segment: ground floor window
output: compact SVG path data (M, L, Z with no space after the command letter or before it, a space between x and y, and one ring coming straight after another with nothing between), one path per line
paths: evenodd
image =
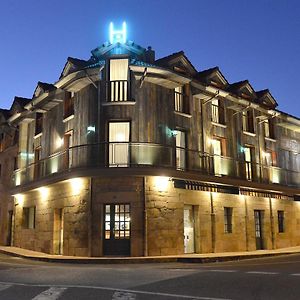
M279 233L283 233L284 231L284 211L278 211L278 231Z
M233 208L231 207L224 207L224 233L232 233L232 218Z
M29 229L34 229L35 227L35 218L36 210L35 206L31 207L24 207L23 210L23 224L24 228Z

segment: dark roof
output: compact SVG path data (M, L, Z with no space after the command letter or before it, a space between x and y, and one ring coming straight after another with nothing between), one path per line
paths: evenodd
M193 70L194 73L197 73L197 71L196 69L188 58L185 54L184 51L178 51L180 52L176 52L164 57L159 59L154 62L155 64L163 66L168 66L168 62L170 62L175 59L182 57L185 59Z
M264 96L269 93L270 93L269 90L270 89L263 89L265 90L257 91L256 92L256 96L257 94L258 98L260 98Z
M10 110L6 109L1 109L0 107L0 113L5 117L3 118L8 119L10 116L11 115Z
M14 98L14 102L12 103L16 102L22 107L23 107L28 104L28 103L32 101L32 99L26 98L15 96Z
M198 78L204 78L216 72L217 71L219 71L219 67L216 66L216 67L211 68L198 72L195 77Z
M235 92L239 90L241 88L248 84L250 84L248 80L244 80L242 81L236 82L232 84L229 85L227 89L227 90L231 92Z
M88 61L76 58L70 57L68 57L67 61L80 68L86 67L86 66L90 64L90 61Z
M56 87L52 84L47 83L43 82L41 82L39 81L37 85L41 87L44 91L51 91L56 89Z
M162 58L156 60L155 63L161 64L165 64L164 63L178 57L185 55L184 52L185 51L178 51L180 52L176 52Z

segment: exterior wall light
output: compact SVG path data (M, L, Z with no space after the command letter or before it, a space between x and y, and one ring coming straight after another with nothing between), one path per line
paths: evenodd
M73 178L69 180L71 186L72 192L72 193L76 195L77 195L78 193L79 195L82 190L84 186L84 180L81 178Z
M95 131L95 126L88 126L87 129L87 133L95 132L96 130Z
M165 176L156 176L154 180L154 184L156 189L161 192L164 192L168 190L169 182L170 182L170 178Z
M42 199L47 199L49 195L49 188L43 187L41 187L37 189L39 192Z
M16 204L22 206L23 206L25 197L23 194L15 194L17 195L13 195L15 199Z

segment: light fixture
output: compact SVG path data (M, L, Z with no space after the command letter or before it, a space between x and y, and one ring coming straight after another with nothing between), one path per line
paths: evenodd
M84 180L81 178L73 178L69 180L73 194L79 194L82 190L84 186Z
M91 132L95 132L96 130L95 131L95 126L88 126L87 128L87 132L90 133Z
M155 179L154 184L156 189L161 192L164 192L168 190L169 182L170 182L170 178L165 176L156 176Z
M126 43L127 37L127 29L126 22L123 22L122 25L122 29L116 30L115 31L113 22L111 22L109 28L109 40L111 44L118 43Z
M41 187L36 190L38 190L40 194L42 199L47 199L49 195L49 188L45 187Z
M23 206L24 202L24 198L26 197L22 194L16 194L14 195L13 195L15 199L16 203L17 204L21 206Z

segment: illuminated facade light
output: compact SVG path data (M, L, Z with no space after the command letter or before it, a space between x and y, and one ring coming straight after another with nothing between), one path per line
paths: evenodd
M87 128L87 132L90 133L91 132L95 132L96 131L95 126L88 126Z
M43 187L41 187L37 189L39 192L42 198L43 199L47 199L49 195L49 188Z
M73 194L79 194L82 190L84 186L84 180L81 178L73 178L69 180Z
M154 178L156 179L155 180L154 184L157 190L161 192L164 192L168 190L169 182L170 182L170 178L165 176L158 176Z
M21 206L23 206L25 197L23 194L15 194L17 195L13 195L15 199L16 203L17 204Z
M126 22L123 22L122 27L122 29L116 30L115 31L113 22L111 22L109 28L109 40L111 44L118 43L126 43L127 37L127 33Z

